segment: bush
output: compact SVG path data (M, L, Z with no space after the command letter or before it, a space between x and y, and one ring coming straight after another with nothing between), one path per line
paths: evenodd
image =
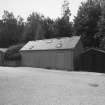
M5 60L20 60L21 59L21 55L19 51L25 44L17 44L19 45L14 45L8 48L9 49L5 52L4 57Z

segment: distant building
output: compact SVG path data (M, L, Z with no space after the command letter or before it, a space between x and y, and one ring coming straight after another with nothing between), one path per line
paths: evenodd
M27 66L39 68L43 68L56 69L73 70L76 66L78 59L77 61L79 54L81 54L83 50L83 47L79 36L74 36L72 37L65 37L57 39L56 38L50 39L41 40L33 41L29 41L21 50L20 48L21 58L21 62L22 66Z
M80 65L79 69L84 71L97 72L102 72L103 73L104 72L105 74L105 51L103 50L98 49L94 48L89 48L91 49L88 49L80 55L79 64Z

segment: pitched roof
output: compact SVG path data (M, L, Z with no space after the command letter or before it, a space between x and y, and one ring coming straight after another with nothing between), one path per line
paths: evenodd
M95 51L100 52L105 54L105 50L104 49L96 48L87 48L89 49L85 50L82 54L86 53L90 51Z
M58 39L54 38L52 39L48 39L33 41L29 41L24 47L20 49L20 51L29 50L49 50L64 49L71 49L75 48L75 47L78 42L80 38L80 36L74 36L70 37L65 37Z

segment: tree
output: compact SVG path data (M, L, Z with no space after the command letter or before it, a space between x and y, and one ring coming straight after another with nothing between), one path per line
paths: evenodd
M27 22L24 29L23 38L26 42L32 40L37 40L42 38L43 36L40 32L42 31L42 27L41 23L42 25L43 15L39 15L39 14L34 12L31 14L30 15L27 19Z
M1 30L0 33L0 47L8 47L15 44L19 43L19 42L21 38L21 34L20 30L18 26L18 22L16 18L14 16L12 12L9 12L4 10L4 15L3 13L2 19L0 23Z
M63 18L58 18L55 22L55 26L57 30L57 33L56 37L68 37L72 36L72 23L68 21L67 21L62 17Z
M1 40L0 38L1 42L0 40L0 45L4 47L7 47L15 43L16 45L17 41L17 37L16 39L17 36L16 33L17 25L17 21L14 16L12 12L10 14L8 11L4 11L4 13L2 17L3 25L2 29L3 27L3 29L1 33Z
M47 39L56 37L57 32L56 29L55 25L55 21L48 17L46 19L45 17L42 23L44 23L42 25L44 33L44 37Z
M24 19L20 16L17 16L17 34L19 37L18 42L21 43L22 42L22 38L23 32L25 25Z
M98 23L97 28L98 26L98 32L96 34L96 40L97 38L100 42L100 47L105 47L104 43L105 45L105 1L103 1L105 0L101 1L100 5L101 3L101 15L99 20Z
M70 21L71 12L69 6L69 2L66 0L64 0L64 2L62 6L62 17L61 18L57 18L55 21L55 25L54 25L56 29L56 37L68 37L72 36L72 23Z
M23 43L19 44L10 46L6 52L5 51L4 58L6 60L20 60L21 59L21 55L19 51L25 44L26 43Z
M98 0L87 0L87 2L82 2L80 7L79 8L77 15L74 20L74 31L76 35L80 35L82 38L82 40L85 48L86 47L98 46L98 43L96 39L95 40L95 35L98 31L97 24L99 20L101 13L101 8L100 4Z
M71 15L71 12L69 6L69 2L66 0L64 0L64 2L62 6L62 16L65 21L69 22L69 19Z

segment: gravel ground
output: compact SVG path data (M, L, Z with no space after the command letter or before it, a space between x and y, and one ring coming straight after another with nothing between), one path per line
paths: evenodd
M80 72L72 72L51 70L35 68L23 67L16 68L6 67L0 67L0 105L104 105L105 103L105 75L100 73Z

